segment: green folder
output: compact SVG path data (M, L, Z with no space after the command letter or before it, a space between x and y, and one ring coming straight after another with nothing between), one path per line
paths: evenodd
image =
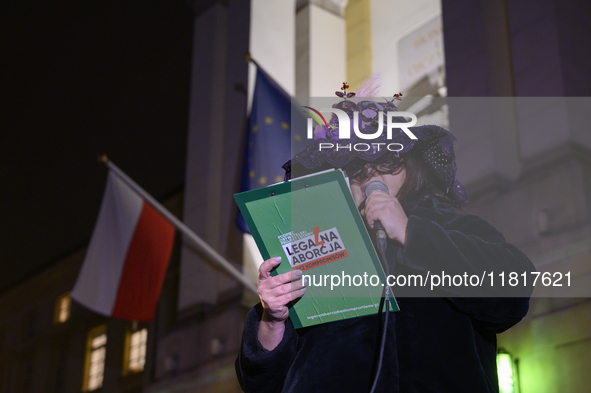
M272 271L273 275L284 273L294 269L301 269L308 282L308 287L304 296L290 307L290 319L297 328L378 313L384 289L385 275L374 248L342 172L337 169L233 195L245 219L263 258L282 256L282 263ZM399 311L395 299L391 296L391 311Z

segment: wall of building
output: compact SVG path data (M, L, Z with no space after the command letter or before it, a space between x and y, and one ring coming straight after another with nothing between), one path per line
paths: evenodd
M84 247L29 280L0 296L0 391L8 393L78 393L82 391L88 332L99 326L106 325L107 341L103 387L97 392L130 393L141 392L146 381L151 380L153 356L158 328L158 323L137 325L148 329L147 361L143 372L123 375L123 366L125 347L125 337L132 322L101 316L72 301L69 318L63 323L54 322L57 298L73 289L86 252ZM177 290L179 248L177 244L173 253L163 293ZM177 195L164 202L165 207L175 215L180 215L182 204L182 195ZM165 327L166 296L160 302L157 318L161 329Z
M552 294L538 287L531 301L529 315L516 326L499 336L499 345L514 356L518 363L520 392L577 392L587 390L590 378L583 365L589 365L590 322L589 279L591 275L589 195L590 158L588 120L582 108L589 108L589 98L564 98L576 90L580 96L590 92L574 82L572 57L573 49L587 52L588 43L571 33L589 27L575 23L581 14L590 15L589 6L576 2L565 5L550 1L535 4L521 1L495 2L442 1L446 52L446 69L449 95L472 97L456 100L455 108L450 103L450 127L458 136L458 166L469 169L464 172L471 200L469 211L480 215L502 230L507 239L526 253L540 272L570 272L576 278L571 287ZM519 97L488 100L479 97L512 95ZM568 43L562 39L566 34L571 38ZM490 18L496 12L501 12L500 17ZM588 62L585 54L581 62Z
M416 62L421 60L421 54L405 53L399 53L399 42L404 38L441 14L441 6L439 1L430 0L412 1L395 1L379 0L371 2L371 30L372 64L374 73L381 73L383 77L383 84L382 95L390 96L410 87L402 75L406 75L406 70L401 70L399 66L401 57L416 56Z

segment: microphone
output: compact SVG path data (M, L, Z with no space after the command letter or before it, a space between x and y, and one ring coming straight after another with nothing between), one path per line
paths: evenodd
M374 223L374 229L376 236L376 243L379 250L385 251L387 247L387 236L384 228L380 221L376 220ZM389 195L389 191L387 187L383 182L379 181L374 181L369 183L365 189L365 193L366 199L374 191L382 191Z

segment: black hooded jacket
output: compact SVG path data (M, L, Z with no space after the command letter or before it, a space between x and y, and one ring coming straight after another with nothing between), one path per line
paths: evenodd
M444 292L431 291L430 297L406 297L400 288L392 287L401 311L390 313L383 364L376 391L409 393L452 392L481 393L498 392L496 365L496 334L509 328L526 316L531 289L523 288L509 288L506 282L503 288L498 280L484 292L489 297L470 297L474 293L452 288ZM259 303L248 314L236 366L238 378L244 391L261 393L270 392L308 393L313 392L369 392L376 363L382 316L377 315L344 320L296 330L288 319L283 340L272 352L263 348L257 338L258 324L263 310ZM506 241L498 230L479 217L462 213L433 196L404 208L408 217L406 244L403 248L393 242L388 245L388 260L396 274L430 274L446 272L497 278L498 272L531 272L534 267L526 256Z

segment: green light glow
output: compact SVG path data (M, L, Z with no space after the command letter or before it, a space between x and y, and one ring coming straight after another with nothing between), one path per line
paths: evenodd
M511 355L507 353L499 353L497 356L497 368L499 381L499 385L500 393L515 393L515 387L513 371L513 360Z

